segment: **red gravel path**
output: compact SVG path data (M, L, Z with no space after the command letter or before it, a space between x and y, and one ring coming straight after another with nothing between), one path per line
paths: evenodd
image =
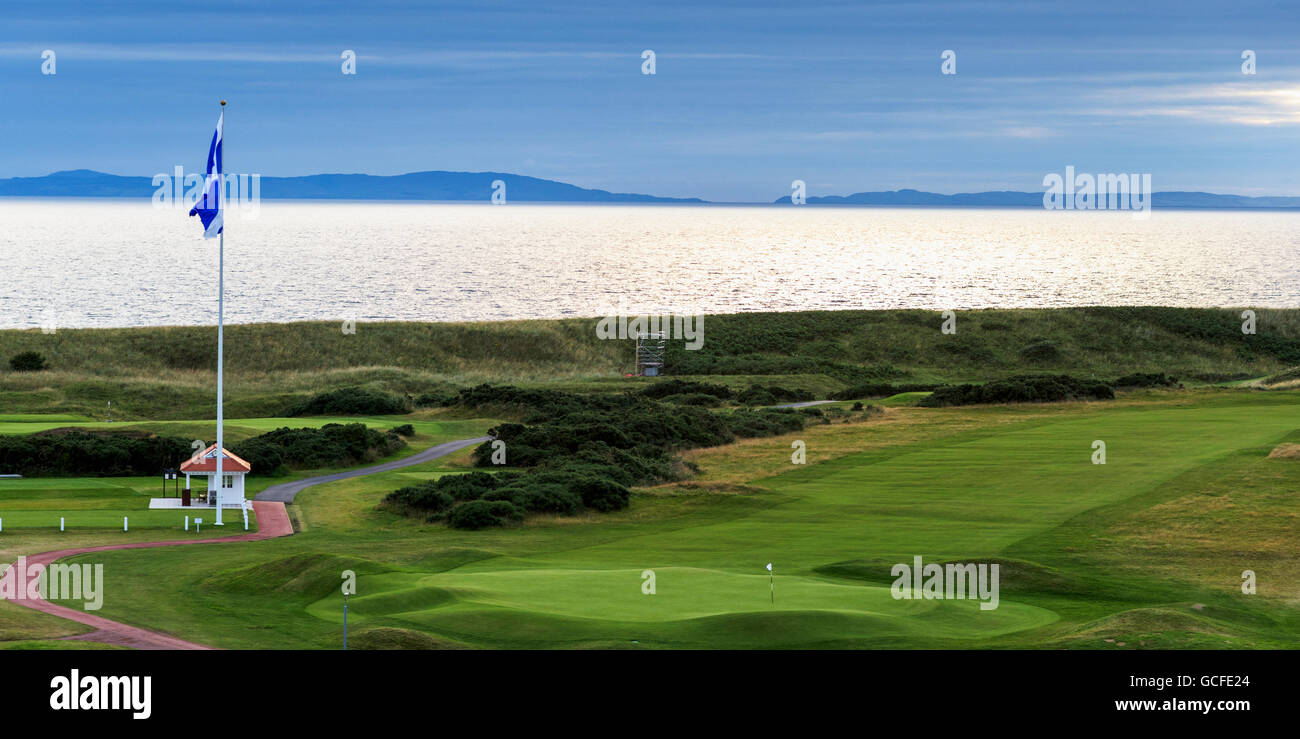
M96 628L94 632L69 638L73 640L91 641L140 649L211 649L206 646L183 640L163 633L119 623L87 612L51 603L41 599L16 599L12 602L46 613L81 623ZM200 544L214 544L263 540L293 534L293 530L283 503L254 500L253 505L259 529L256 533L220 538L194 539L119 544L52 551L28 556L28 566L38 564L45 566L64 558L92 552Z

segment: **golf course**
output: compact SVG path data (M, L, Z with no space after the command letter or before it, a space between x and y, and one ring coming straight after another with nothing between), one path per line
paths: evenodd
M502 525L463 529L446 516L411 515L385 502L394 491L480 470L502 476L514 466L486 467L473 445L428 462L306 487L287 506L295 534L263 541L97 552L70 561L104 564L105 596L99 617L226 649L337 649L343 640L342 572L355 571L358 589L348 600L348 647L363 649L797 648L1248 649L1300 647L1300 389L1295 372L1300 311L1260 311L1260 335L1243 337L1235 311L1162 309L963 312L956 335L941 334L938 313L899 311L709 316L702 351L668 356L669 378L622 377L629 347L589 337L591 320L470 324L382 324L347 337L316 323L231 327L242 353L228 359L227 446L276 430L359 423L380 432L410 424L403 448L366 464L402 459L445 442L481 437L516 424L546 429L545 412L453 394L484 381L555 394L565 403L605 403L670 380L734 390L780 388L830 402L804 409L768 412L731 399L697 412L718 417L797 417L803 428L738 434L728 443L674 447L657 479L636 481L625 507L534 513ZM191 343L196 328L0 332L0 353L43 351L49 370L0 373L0 435L122 432L204 440L215 438L203 389L211 374L169 354L168 331ZM162 488L161 477L39 476L0 480L0 560L76 546L185 539L180 512L146 508ZM1116 390L1104 399L935 405L918 385L994 384L1047 373L1108 382ZM898 599L892 569L917 557L928 563L998 564L1000 596L994 609L975 599ZM84 626L0 601L0 648L86 648ZM276 416L296 399L352 386L411 400L407 413ZM248 478L249 498L273 485L350 468L294 468ZM1133 387L1112 379L1135 373L1167 373L1178 380ZM700 400L693 397L637 407L667 413ZM115 397L113 421L99 408Z

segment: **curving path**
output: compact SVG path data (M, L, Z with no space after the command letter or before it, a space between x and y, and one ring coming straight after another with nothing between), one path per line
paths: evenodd
M292 503L297 493L308 487L318 484L335 481L397 469L427 462L454 452L473 444L477 444L492 438L487 436L443 443L402 459L363 468L298 480L269 487L254 497L255 501L273 501L285 503Z
M220 538L192 539L130 543L58 550L27 556L27 564L46 566L62 558L102 551L150 548L172 546L256 541L290 535L294 532L284 504L292 502L297 493L313 485L392 470L427 462L491 438L486 436L440 444L403 459L350 471L314 477L273 486L256 495L252 503L260 529L256 533ZM119 623L83 610L78 610L39 599L20 599L11 602L92 627L96 631L66 638L70 640L90 641L139 649L166 650L199 650L211 647L183 640L160 632Z

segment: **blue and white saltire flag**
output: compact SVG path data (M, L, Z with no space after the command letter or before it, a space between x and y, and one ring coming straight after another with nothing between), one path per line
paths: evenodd
M222 136L224 117L224 110L218 121L211 143L207 161L207 170L203 194L189 213L190 216L199 216L205 228L204 238L215 238L221 234L223 229L224 211L222 176Z

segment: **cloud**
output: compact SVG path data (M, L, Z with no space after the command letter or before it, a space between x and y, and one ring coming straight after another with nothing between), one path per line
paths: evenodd
M1247 77L1241 82L1174 86L1157 89L1147 88L1131 88L1098 92L1094 97L1105 99L1112 104L1088 110L1088 114L1118 117L1169 117L1222 125L1259 126L1291 125L1300 124L1300 83L1257 83L1254 78Z

